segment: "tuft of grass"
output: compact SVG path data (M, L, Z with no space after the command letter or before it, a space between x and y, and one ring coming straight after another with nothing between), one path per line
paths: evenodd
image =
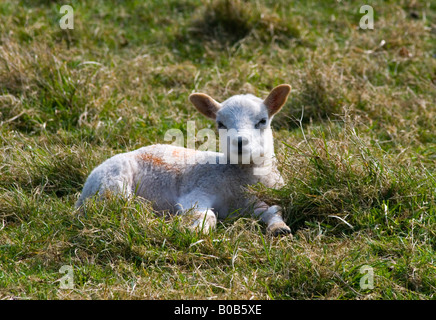
M297 126L304 123L329 119L339 119L344 113L344 109L349 103L344 93L345 89L338 85L338 79L341 77L333 70L324 70L318 66L309 66L299 80L300 86L298 96L291 97L291 110L288 111L288 116Z
M298 28L289 21L281 18L278 14L272 13L269 9L258 2L253 3L241 0L212 0L207 2L201 11L200 17L194 19L193 24L190 30L193 36L209 38L223 43L230 42L230 44L241 40L251 35L265 42L278 38L285 41L289 41L300 36Z
M436 134L434 33L434 3L374 1L375 30L358 29L361 2L311 1L290 3L286 1L198 0L137 1L70 1L75 13L74 30L59 29L59 5L53 1L23 1L0 2L0 29L9 31L0 35L0 299L31 299L434 299L436 280L434 260L436 244ZM187 219L156 214L142 199L122 199L110 196L103 201L90 201L84 213L73 208L86 177L94 167L112 155L163 141L166 130L175 128L186 132L187 120L195 120L197 130L214 125L199 115L187 99L192 91L202 91L221 101L237 93L251 93L264 98L272 87L282 83L292 84L291 98L274 120L277 154L286 183L282 189L269 189L259 185L248 190L268 203L281 205L294 237L271 238L259 222L249 217L220 221L216 230L204 236L186 230ZM73 267L74 289L60 289L61 267L65 265ZM374 289L360 288L362 266L374 268Z
M379 147L362 140L354 129L344 129L342 134L348 138L344 139L339 137L325 137L323 132L313 132L314 136L308 140L306 145L297 148L285 142L285 146L294 155L283 160L284 171L288 176L288 185L280 191L273 190L274 199L288 206L288 212L289 222L297 226L308 221L307 217L312 217L316 221L325 225L328 230L339 232L354 232L361 229L369 229L384 225L389 233L394 233L404 227L409 228L410 219L417 218L422 211L418 208L429 206L433 208L435 201L435 181L433 176L425 169L409 167L406 163L399 162L397 158L393 158ZM301 157L301 161L295 162L295 157ZM314 138L321 135L324 138ZM392 228L391 222L396 228Z

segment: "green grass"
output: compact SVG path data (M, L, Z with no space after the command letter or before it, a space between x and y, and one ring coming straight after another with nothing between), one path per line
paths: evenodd
M74 30L63 30L59 28L60 6L52 0L28 1L1 1L0 6L0 138L0 299L41 299L433 299L436 288L436 120L436 1L371 1L375 14L375 30L358 29L360 1L267 1L219 0L147 1L69 1L74 10ZM214 126L194 110L187 98L192 91L202 91L221 101L238 92L265 96L273 86L286 82L293 86L292 95L274 123L277 152L287 185L281 189L269 189L259 185L249 190L267 202L281 205L294 237L271 238L260 223L250 218L222 221L210 235L199 235L184 228L188 222L179 217L158 217L146 203L115 198L91 204L85 215L73 209L86 177L94 167L112 155L162 141L166 130L176 128L186 132L187 121L195 120L197 129ZM70 264L74 271L74 289L60 289L61 266ZM367 265L374 269L374 289L362 289L360 267Z

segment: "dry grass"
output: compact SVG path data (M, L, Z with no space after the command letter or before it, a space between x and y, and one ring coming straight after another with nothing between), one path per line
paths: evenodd
M0 297L42 299L433 299L436 285L433 257L435 253L436 151L436 63L434 47L436 14L434 1L374 1L375 30L358 29L360 3L334 1L290 3L283 1L184 1L157 2L71 1L76 13L74 30L60 30L57 3L50 1L7 1L0 4L0 28L7 31L0 38ZM268 202L281 204L294 238L271 238L257 221L247 218L223 222L207 237L186 231L184 219L157 216L146 203L109 197L104 203L91 203L86 215L73 209L86 176L94 166L114 154L163 140L164 133L172 127L186 131L186 121L195 119L197 129L214 125L197 114L186 98L193 91L203 91L220 100L240 92L265 96L273 86L289 82L293 88L290 100L275 120L276 144L287 186L276 191L257 185L250 190ZM60 266L73 265L75 289L59 290ZM362 290L360 286L362 264L374 267L374 289Z

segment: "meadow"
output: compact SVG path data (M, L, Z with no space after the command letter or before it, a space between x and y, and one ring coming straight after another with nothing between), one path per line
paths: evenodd
M436 0L367 1L203 0L90 0L86 1L0 0L0 299L428 299L435 299L436 281ZM167 129L187 130L187 121L195 121L197 129L214 127L214 123L200 115L187 99L191 92L205 92L220 102L235 94L250 93L264 98L272 88L284 82L293 86L290 98L273 122L276 152L287 186L273 190L257 184L248 190L268 203L281 205L293 236L271 237L261 223L249 217L222 221L212 233L203 235L188 231L183 217L157 216L150 206L136 199L126 200L115 197L91 204L86 216L73 208L89 172L109 156L162 142ZM366 3L374 8L374 29L359 29L360 7ZM63 3L74 8L74 29L60 29ZM70 266L73 273L73 287L63 288L61 267Z

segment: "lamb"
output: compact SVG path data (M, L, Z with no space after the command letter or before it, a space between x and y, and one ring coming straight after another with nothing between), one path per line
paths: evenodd
M268 187L280 187L285 184L277 168L273 144L273 138L270 125L274 116L282 107L286 101L291 90L289 85L283 84L274 88L264 101L250 94L233 96L221 103L202 93L193 93L188 98L199 112L211 119L215 120L219 130L220 145L224 146L222 152L203 151L165 144L150 145L133 151L116 155L108 159L93 170L85 182L81 195L76 204L77 208L84 205L86 199L96 194L101 196L107 191L129 197L134 195L149 200L157 211L167 210L173 214L191 214L193 218L192 230L207 233L217 225L217 217L221 219L233 214L243 215L249 213L267 225L267 231L275 235L290 234L291 230L282 219L280 207L276 205L270 206L253 196L249 196L245 190L246 186L261 183Z

